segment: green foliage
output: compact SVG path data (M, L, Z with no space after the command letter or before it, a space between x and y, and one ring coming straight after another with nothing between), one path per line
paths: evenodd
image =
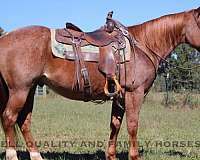
M0 36L4 35L6 33L3 28L0 27Z
M183 103L183 106L188 106L192 109L197 108L199 105L200 107L200 101L199 97L196 96L198 95L193 95L189 93L185 95Z
M173 92L167 93L166 91L166 95L165 93L162 103L164 105L167 107L174 106L176 106L180 104L175 93Z
M168 59L170 66L168 64L168 69L167 67L164 74L161 74L165 76L168 74L167 81L167 88L172 91L179 92L183 90L192 90L198 92L200 92L200 55L198 51L192 48L188 45L187 44L184 44L180 45L173 51L171 55ZM162 85L164 85L165 86L161 88L166 88L165 84L162 80ZM193 69L188 69L188 68L192 68Z
M162 104L166 107L171 108L179 107L177 108L187 108L192 109L199 108L200 106L200 95L198 94L185 91L184 91L180 93L171 92L167 92L163 93L164 95L162 100Z
M169 70L171 85L171 89L177 91L177 90L186 89L199 89L197 84L199 84L200 82L200 67L194 67L200 64L200 55L198 55L196 50L192 48L189 45L183 44L176 48L176 50L171 54L173 55L169 58L169 62L174 66L178 66L177 68L175 67L171 67L173 68ZM192 70L184 69L182 68L193 68Z

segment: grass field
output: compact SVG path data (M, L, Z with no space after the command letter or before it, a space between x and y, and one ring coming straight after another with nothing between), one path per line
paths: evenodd
M32 131L36 140L43 157L49 160L89 160L104 159L104 153L106 146L106 142L109 136L110 131L109 126L110 121L111 103L107 102L102 105L98 105L91 103L87 103L70 101L60 97L54 97L50 98L36 98L33 115ZM149 160L196 160L200 159L200 109L179 108L178 106L170 109L161 105L161 96L157 94L150 94L147 98L143 106L140 115L140 120L138 138L140 148L140 152L142 159ZM128 137L126 127L125 117L119 136L118 151L117 159L124 160L128 159ZM19 152L19 158L25 160L29 158L23 143L21 136L19 136L18 148ZM0 130L1 150L0 158L3 159L4 155L4 139L2 130Z

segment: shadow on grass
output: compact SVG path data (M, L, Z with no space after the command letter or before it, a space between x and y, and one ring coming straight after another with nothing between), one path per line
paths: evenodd
M41 154L44 159L51 160L105 160L105 152L100 150L94 153L90 153L76 154L65 152L41 152ZM28 160L30 159L29 154L28 152L22 151L17 151L19 160ZM121 160L128 160L128 153L126 152L122 152L117 154L117 158ZM5 151L4 153L0 153L0 159L4 159L5 155Z
M44 159L51 160L105 160L105 152L100 150L98 150L98 151L94 153L90 153L76 154L65 152L41 152L41 154ZM145 157L147 155L153 156L158 155L169 156L173 158L174 156L178 156L181 158L187 157L184 153L171 150L171 151L159 153L152 150L144 151L146 150L140 150L140 155L141 157ZM25 151L18 151L18 154L19 160L30 160L29 153ZM122 152L117 154L117 158L120 160L128 160L128 152ZM4 159L5 155L5 152L1 153L0 154L0 159Z

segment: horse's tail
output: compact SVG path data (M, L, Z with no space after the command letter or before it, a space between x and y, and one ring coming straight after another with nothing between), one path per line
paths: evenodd
M1 116L5 108L8 101L9 95L9 93L7 85L1 74L0 75L0 114Z
M5 108L7 104L9 96L8 88L6 83L5 80L4 80L2 75L1 74L0 72L0 118L1 116L0 121L0 125L2 128L2 115Z

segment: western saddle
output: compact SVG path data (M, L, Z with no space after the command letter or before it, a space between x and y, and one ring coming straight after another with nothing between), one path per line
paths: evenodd
M108 46L116 48L117 51L120 52L119 50L126 48L125 36L128 38L129 35L126 27L124 27L121 23L117 21L112 19L113 12L109 12L107 16L106 23L104 26L97 30L92 32L83 32L80 28L75 25L71 23L66 23L66 28L62 29L57 29L56 32L55 37L58 42L69 45L72 45L73 49L74 58L75 64L75 77L74 81L73 90L79 91L81 88L80 81L81 75L83 79L83 90L84 96L87 100L92 91L91 90L91 85L89 77L89 74L84 62L84 55L81 51L81 47L90 45L98 47L103 47ZM99 65L99 70L106 75L106 83L104 89L106 95L111 97L115 95L121 91L121 87L117 79L116 72L117 74L116 67L120 62L119 58L116 58L116 54L108 52L110 53L103 54L103 58L100 52L98 61ZM109 80L115 83L117 90L113 93L109 93L108 88ZM97 58L93 56L95 54L88 54L87 57L90 61L97 61ZM66 51L65 56L68 60L68 54Z

